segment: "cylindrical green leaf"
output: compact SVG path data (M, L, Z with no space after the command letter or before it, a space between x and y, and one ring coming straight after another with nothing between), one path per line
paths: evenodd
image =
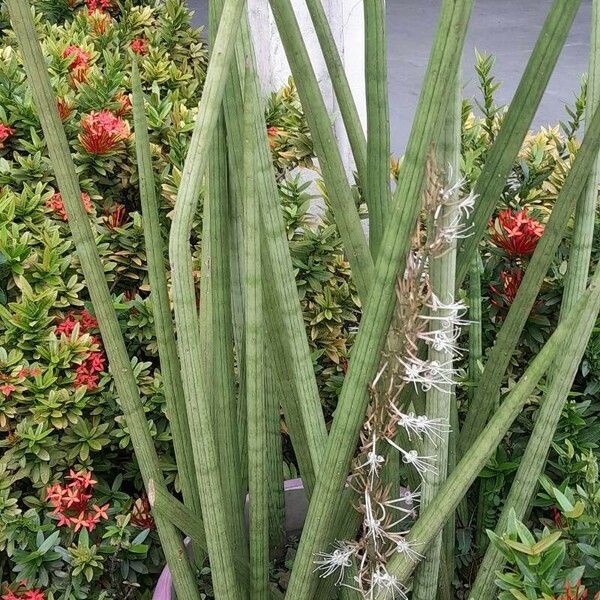
M386 21L385 0L370 0L364 2L365 38L365 71L367 114L367 166L366 179L362 183L369 213L369 242L372 254L376 258L389 212L390 196L390 142L387 76Z
M367 154L365 137L360 118L339 52L331 31L330 25L321 0L305 0L319 42L332 84L344 126L347 134L360 181L365 182L367 170Z
M249 499L250 567L251 571L250 586L250 597L254 600L266 600L269 571L269 515L267 469L268 456L267 437L267 406L265 384L265 328L263 307L261 255L261 234L260 201L257 180L262 177L270 177L270 170L259 172L260 162L257 158L257 145L265 142L263 137L255 136L254 122L263 118L259 109L259 100L252 92L252 67L248 63L246 74L247 84L245 88L244 168L245 180L244 213L245 267L244 272L246 399L248 420Z
M235 600L243 598L244 585L236 575L233 566L234 554L240 551L239 544L243 542L235 538L233 522L224 496L211 407L202 373L204 361L203 346L199 331L190 237L203 177L206 169L211 143L218 123L224 91L233 57L235 43L244 6L244 0L225 0L218 32L213 47L197 118L184 168L175 206L169 246L172 271L172 290L177 330L177 339L182 369L183 383L196 468L215 596Z
M233 338L230 249L229 236L235 233L229 230L230 220L229 205L228 157L224 115L221 111L211 145L207 171L203 212L202 257L200 304L200 334L205 347L205 375L206 389L214 418L215 439L217 447L224 498L239 551L245 557L247 545L243 511L246 488L242 489L238 431L238 417L233 358ZM214 46L223 7L223 0L209 0L209 47Z

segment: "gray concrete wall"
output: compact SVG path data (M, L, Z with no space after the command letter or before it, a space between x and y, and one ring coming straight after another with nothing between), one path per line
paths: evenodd
M496 96L503 103L509 102L515 90L552 0L476 0L463 60L463 74L466 96L475 93L473 64L475 47L481 52L493 53L497 57L495 75L502 85ZM436 24L440 0L387 0L389 52L388 57L390 90L392 151L396 154L402 154L408 136ZM589 49L589 27L591 15L591 0L584 0L534 122L534 126L554 124L565 117L564 104L571 101L578 90L580 78L587 68L587 56ZM207 0L189 0L190 7L196 11L195 20L197 24L206 24Z

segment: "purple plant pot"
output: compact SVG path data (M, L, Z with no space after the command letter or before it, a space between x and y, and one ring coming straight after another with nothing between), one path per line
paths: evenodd
M308 508L308 500L301 479L292 479L284 482L285 516L285 527L287 535L295 535L300 533L304 524ZM175 594L172 583L172 578L168 567L164 567L153 594L152 600L175 600ZM189 537L185 541L186 547L189 543ZM248 505L248 499L246 499L246 508Z

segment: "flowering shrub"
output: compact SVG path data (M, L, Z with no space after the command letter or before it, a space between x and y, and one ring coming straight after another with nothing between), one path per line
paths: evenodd
M572 108L567 108L570 120L555 127L528 133L502 194L497 210L490 222L487 240L480 246L483 269L481 282L483 345L484 355L490 348L515 298L552 207L579 146L577 138L585 103L585 85ZM595 441L600 433L598 422L597 393L600 388L600 364L598 360L598 333L592 335L586 355L559 424L545 472L556 483L587 488L587 466L598 457ZM534 425L539 405L539 392L536 392L517 420L511 431L481 474L479 489L483 500L478 506L472 505L482 523L485 538L485 528L494 529L503 503ZM530 362L557 322L564 277L568 267L570 236L568 232L544 281L513 356L503 386L509 391ZM475 181L503 118L504 110L495 105L492 93L499 85L480 73L484 101L477 103L484 115L475 117L472 104L465 102L463 114L462 149L464 173L468 181ZM567 544L570 568L585 566L579 593L584 594L584 584L590 599L597 592L598 570L578 548L580 544ZM461 545L457 548L465 580L469 580L468 573L477 557L473 547L481 542L464 520ZM540 522L552 528L554 524L548 518L550 507L543 494L537 497L536 506L527 524L535 528ZM554 598L567 598L576 592L576 579L570 582L570 592L565 587L565 580L557 579ZM595 244L591 261L596 264L599 258ZM457 590L457 597L468 597L468 590ZM469 399L461 397L458 401L463 407ZM591 476L596 481L598 477L595 467Z
M106 510L110 507L108 503L101 507L96 504L90 504L93 494L93 489L96 482L88 472L75 473L72 469L68 477L69 483L65 485L57 483L49 487L46 493L47 499L55 509L50 514L58 518L57 526L73 527L75 532L82 528L91 532L102 519L108 520Z
M88 154L104 155L112 152L118 148L120 143L128 139L130 133L129 124L124 120L106 109L101 111L94 111L84 116L81 121L81 132L78 137L82 147Z
M121 477L117 477L111 488L97 483L87 471L71 472L63 481L48 486L45 492L45 500L21 514L6 526L6 551L11 560L16 578L1 597L52 600L66 593L75 598L133 598L150 585L151 579L144 579L161 569L161 556L152 540L153 521L150 516L133 510L129 496L119 490Z
M162 562L148 508L139 491L141 487L127 431L110 378L95 318L86 307L89 303L77 256L73 254L64 206L51 173L44 142L10 28L4 26L0 41L0 356L0 550L4 556L0 597L51 600L67 593L73 598L134 598L151 587ZM135 167L129 131L129 86L125 63L126 49L137 37L146 40L143 71L153 110L152 134L165 190L175 187L206 64L206 46L190 27L188 11L177 1L155 6L125 3L120 8L104 1L69 7L63 13L47 12L40 20L40 30L52 73L60 111L85 190L81 199L97 232L98 242L125 328L136 341L135 364L154 434L168 471L173 462L148 302ZM60 3L41 3L41 10L57 11ZM164 213L170 211L171 197L166 191Z
M508 257L520 257L532 255L535 250L538 240L542 236L544 229L543 225L538 221L528 216L527 208L516 212L510 209L507 209L499 212L497 218L489 224L492 230L490 238L492 244L505 252Z
M54 213L56 217L66 222L67 220L67 216L62 198L60 193L56 191L45 203L45 207ZM80 197L86 211L91 214L95 209L90 197L85 191Z

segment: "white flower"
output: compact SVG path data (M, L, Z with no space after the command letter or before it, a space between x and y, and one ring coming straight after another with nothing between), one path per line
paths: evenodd
M401 453L403 462L406 464L412 465L417 471L421 477L428 472L437 473L437 470L435 466L435 456L420 456L416 450L412 450L408 451L402 448L392 440L388 438L385 439L395 448Z
M420 503L421 494L418 490L412 491L406 487L405 489L401 490L400 495L398 499L410 506Z
M468 208L463 216L463 207L467 208L467 204L462 202L439 204L433 216L435 231L435 238L434 243L449 243L457 239L470 236L473 226L464 220L470 215ZM442 207L446 207L441 224L437 222L442 216Z
M400 358L398 360L404 368L405 372L403 378L407 383L413 383L416 389L419 384L423 392L428 392L432 387L441 391L445 391L442 386L453 385L456 372L452 367L450 363L441 363L437 361L424 361L412 356L408 362Z
M401 490L398 498L385 501L385 506L388 506L392 508L406 512L413 512L417 504L419 503L421 494L419 491L412 491L407 488Z
M412 561L417 562L425 557L414 549L416 544L406 539L405 537L399 536L396 541L396 552L404 555Z
M458 178L455 183L448 188L444 189L445 188L440 189L439 194L440 200L443 202L451 202L454 198L457 192L459 191L466 181L466 177ZM451 181L454 177L453 169L451 164L448 164L448 181Z
M410 490L403 490L398 498L386 500L383 504L384 509L391 509L400 513L400 517L388 527L392 529L407 519L416 517L416 506L419 500L420 494L419 492L410 492ZM396 534L391 534L392 536Z
M465 220L470 218L474 210L475 206L475 200L477 199L477 195L472 192L471 191L468 195L461 198L456 207L458 211L462 213Z
M431 294L431 300L426 305L429 310L429 314L424 314L419 317L427 321L441 321L442 327L447 329L469 325L471 321L461 318L467 313L468 309L463 301L452 301L448 303L443 303L435 294Z
M442 440L444 435L450 431L449 424L443 419L431 419L424 415L416 415L411 412L407 414L403 413L394 406L394 411L399 417L398 424L407 431L409 439L411 439L411 433L415 434L419 436L424 436L434 443L438 440Z
M400 599L407 600L406 590L395 576L389 574L383 565L379 565L375 571L371 574L371 586L368 597L380 600L396 600Z
M408 451L402 451L404 463L412 465L422 477L427 472L437 473L437 469L435 467L435 456L420 456L416 450L412 450Z
M386 536L386 532L382 524L382 520L376 516L373 510L370 496L368 490L365 490L364 495L364 515L363 524L367 537L371 537L375 549L377 549L379 540L381 540Z
M443 434L449 433L451 429L447 421L441 418L431 419L424 415L419 415L416 419L415 427L418 433L428 438L433 444L438 440L443 440Z
M461 177L453 185L446 189L441 189L439 193L439 197L443 205L448 206L454 209L466 219L470 217L474 209L475 201L477 197L472 191L466 196L460 196L459 192L466 182L466 177ZM448 180L452 180L453 176L451 167L449 165Z
M449 244L455 240L459 239L463 239L471 236L473 226L462 222L455 222L454 220L444 225L437 228L435 241L442 244Z
M455 357L463 357L463 349L458 346L457 343L461 332L453 327L446 329L438 329L430 331L419 332L418 337L436 351L451 354Z
M331 553L318 553L314 562L317 566L314 571L322 571L320 577L327 577L339 571L336 583L338 586L344 577L345 569L350 567L352 563L352 559L356 552L356 546L343 542L337 542L337 548Z
M360 468L369 467L369 475L372 484L375 477L378 473L380 468L385 462L385 458L373 450L368 452L366 461L357 467Z

